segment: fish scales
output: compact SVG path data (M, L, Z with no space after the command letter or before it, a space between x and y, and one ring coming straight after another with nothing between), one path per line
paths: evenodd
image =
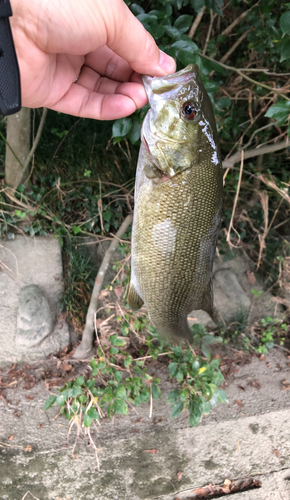
M212 284L212 268L221 214L222 190L222 171L214 118L210 101L198 76L196 67L191 66L169 77L149 79L145 84L152 109L157 108L157 114L145 118L142 131L142 140L137 167L135 191L135 204L132 237L131 278L127 299L130 306L135 309L145 303L158 333L167 338L185 338L193 340L187 324L187 316L193 309L202 309L212 315L213 311ZM180 111L188 101L194 105L193 119L183 118ZM157 124L165 107L167 121L166 125ZM187 89L182 85L185 77ZM170 99L170 92L174 93L174 99ZM154 96L154 84L157 91Z

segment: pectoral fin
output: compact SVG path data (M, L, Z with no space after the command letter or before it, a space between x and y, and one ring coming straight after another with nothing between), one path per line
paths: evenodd
M132 283L132 281L129 285L127 293L127 302L131 308L133 310L137 310L141 308L144 303L144 302L140 296L139 296L134 287Z

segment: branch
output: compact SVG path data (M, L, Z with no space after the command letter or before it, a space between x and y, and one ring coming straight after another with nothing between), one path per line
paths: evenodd
M34 139L32 147L22 167L21 161L20 164L23 169L15 184L16 188L23 177L29 165L35 151L39 143L43 129L45 121L47 114L47 108L43 108L42 116L40 121L35 139Z
M129 214L125 219L114 237L114 238L105 254L97 275L92 293L90 302L86 318L86 322L81 343L77 348L73 356L74 358L81 359L86 359L94 355L93 343L94 331L94 317L97 307L98 297L102 287L105 276L107 270L112 256L118 244L120 239L126 231L133 219L133 215Z
M251 7L251 8L246 11L245 11L238 17L222 32L220 36L224 35L225 36L229 35L230 32L234 29L237 24L244 19L251 10L259 4L259 0L258 2Z
M235 42L225 55L221 58L220 62L222 63L226 63L225 62L236 49L245 38L246 38L250 31L252 31L252 28L250 28L241 35L239 39Z
M259 156L265 154L272 153L279 150L284 149L290 146L290 141L289 139L285 140L276 144L254 148L253 150L244 151L244 160L254 157ZM233 168L234 164L241 160L242 151L238 151L238 152L222 162L222 167L227 169Z
M23 168L24 171L28 168L29 164L36 149L40 140L45 121L47 114L47 108L43 108L43 110L40 122L38 128L37 133L35 138L31 149L25 161Z
M240 75L241 77L254 84L262 87L280 96L286 100L290 101L290 98L289 98L282 92L278 90L253 79L244 74L244 71L250 71L246 69L240 69L227 65L208 56L207 56L201 52L198 52L199 55L204 58L213 62L230 71L233 71Z
M204 6L201 10L201 11L196 17L192 25L188 35L192 40L193 38L195 33L200 23L204 13L205 9L205 7Z

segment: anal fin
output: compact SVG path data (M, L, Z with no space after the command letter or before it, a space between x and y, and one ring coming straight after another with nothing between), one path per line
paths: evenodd
M130 282L127 293L127 302L131 308L133 310L137 310L141 308L144 303L144 302L140 296L139 296L134 287L132 283L133 282Z

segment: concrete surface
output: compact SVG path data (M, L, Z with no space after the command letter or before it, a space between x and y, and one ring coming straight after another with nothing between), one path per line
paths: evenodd
M5 241L0 239L0 366L8 362L25 361L30 361L43 358L50 353L57 351L69 343L69 332L67 324L62 320L57 323L51 335L44 340L41 344L29 349L16 344L17 313L21 288L33 284L39 286L47 300L55 322L60 312L59 307L63 289L61 248L57 239L49 237L42 237L28 238L17 234L16 239Z
M46 413L43 409L44 402L50 394L42 382L29 391L7 388L7 404L0 398L0 467L1 473L0 500L21 500L29 490L33 496L27 495L26 500L96 500L172 500L189 498L192 489L210 484L222 484L225 479L237 479L251 474L262 481L262 488L224 496L230 500L289 500L290 493L290 391L283 390L282 381L290 378L289 360L282 351L276 349L267 355L264 361L254 358L251 363L243 366L235 365L235 371L228 380L225 388L230 402L217 406L196 428L189 428L185 412L177 419L169 419L169 408L165 401L166 393L173 388L165 376L164 368L161 363L153 368L163 380L163 398L153 403L153 419L149 418L149 405L140 406L136 411L132 409L127 416L117 415L113 422L104 421L93 436L99 451L100 471L87 437L79 437L73 459L71 455L77 428L72 429L68 442L69 423L62 417L57 415L57 409L53 407ZM178 472L182 472L182 479L178 481ZM34 400L28 400L26 396L33 396Z

